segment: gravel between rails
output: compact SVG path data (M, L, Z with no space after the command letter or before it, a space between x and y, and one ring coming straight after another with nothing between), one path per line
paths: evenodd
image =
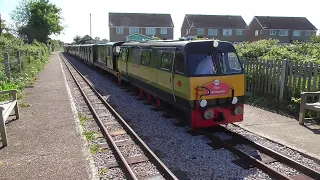
M315 170L320 172L320 165L314 161L310 159L305 157L298 152L291 149L280 144L272 142L267 139L260 136L252 133L244 129L231 124L229 125L228 126L228 130L229 129L239 134L240 134L249 139L260 144L269 148L284 155L285 155L293 160L298 162Z
M84 74L88 79L103 95L108 96L108 101L124 119L130 119L128 123L134 130L147 144L152 150L162 155L159 158L175 173L175 170L185 172L189 179L270 179L268 175L255 168L247 170L243 169L232 162L236 157L230 152L223 149L213 150L209 145L205 144L211 141L201 136L192 136L185 131L189 128L175 126L174 124L175 120L162 117L162 112L156 112L151 110L152 106L145 106L142 101L139 101L129 93L115 85L108 77L104 76L92 69L72 58L69 58L72 63L76 66L78 70ZM117 136L112 138L119 140L125 138L122 136Z
M75 98L76 107L78 111L82 114L82 121L81 123L84 129L84 134L89 142L90 151L93 157L100 179L125 179L124 172L123 174L122 169L117 167L108 169L106 167L108 161L116 161L116 159L106 140L102 135L99 127L94 119L79 90L76 84L67 69L64 64L63 68L66 73L67 81L69 85L72 89L72 94ZM119 123L115 124L107 124L110 122L117 122L115 118L110 112L100 101L91 90L86 87L84 91L87 96L87 98L91 101L93 106L101 121L106 125L106 129L110 132L111 131L123 130L122 126ZM146 177L152 175L159 174L159 173L155 166L151 162L147 161L148 162L134 164L132 166L138 177ZM143 152L138 146L134 144L127 145L121 146L119 148L121 152L125 157L139 155L143 154ZM126 135L120 135L121 140L132 140L129 135L125 134ZM80 84L83 88L86 83L83 83L81 79ZM80 76L76 75L76 77L79 81Z

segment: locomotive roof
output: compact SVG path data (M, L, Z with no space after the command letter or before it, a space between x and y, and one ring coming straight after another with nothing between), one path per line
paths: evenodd
M107 46L120 45L118 44L122 45L120 44L124 43L124 41L117 41L113 42L109 42L105 43L94 44L98 46L103 46L107 45Z
M214 40L203 40L183 41L164 41L158 40L160 41L156 41L136 42L130 42L122 44L122 46L129 46L148 47L181 47L188 51L198 50L202 49L201 50L209 51L213 45ZM235 47L232 44L232 43L225 41L216 41L219 43L217 48L222 50L223 51L235 51Z

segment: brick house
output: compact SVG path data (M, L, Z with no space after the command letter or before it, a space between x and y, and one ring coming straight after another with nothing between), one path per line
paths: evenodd
M181 37L201 35L202 37L213 38L226 41L233 42L242 42L246 41L247 24L241 16L229 15L206 15L190 14L186 14L183 21L181 29Z
M282 43L289 43L295 40L309 42L312 34L316 34L317 28L305 17L287 17L265 16L255 16L252 20L249 25L249 29L247 35L249 42L255 41L263 39L270 39L268 38L278 39Z
M173 39L174 28L174 24L170 14L162 14L140 13L115 13L109 12L109 30L110 38L109 36L110 41L125 41L127 36L132 34L136 34L136 33L148 36L150 37L153 36L159 37L163 39Z

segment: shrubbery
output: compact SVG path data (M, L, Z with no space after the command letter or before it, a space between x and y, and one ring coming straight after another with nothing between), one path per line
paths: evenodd
M7 33L5 33L0 36L0 91L11 89L17 89L21 93L24 88L29 85L34 81L37 74L41 71L48 60L49 54L50 56L51 51L50 47L42 43L35 41L31 44L26 44L20 39L15 37ZM10 78L7 77L5 73L4 58L4 54L6 51L9 55L10 67ZM17 56L17 51L20 51L21 67L21 72L18 65Z
M291 44L283 45L278 45L279 41L274 39L255 41L257 42L238 44L240 45L235 45L236 48L240 57L245 58L258 58L266 60L282 60L284 59L298 61L309 61L316 62L320 63L320 43L316 41L318 37L313 37L314 41L311 43L303 43L295 42Z

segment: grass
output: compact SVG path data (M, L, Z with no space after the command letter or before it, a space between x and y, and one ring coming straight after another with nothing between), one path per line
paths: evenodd
M93 131L87 131L86 129L83 133L83 134L86 138L88 141L94 141L96 138L96 133Z
M17 105L20 107L30 107L30 104L29 103L21 102Z
M107 168L102 168L99 170L99 174L104 177L106 177L104 174L108 171Z
M84 114L79 112L78 115L79 120L81 124L81 126L84 126L86 122L92 119L93 118L89 118L84 115Z
M90 148L90 152L91 154L95 154L99 152L100 150L99 146L96 144L92 144L88 147Z

